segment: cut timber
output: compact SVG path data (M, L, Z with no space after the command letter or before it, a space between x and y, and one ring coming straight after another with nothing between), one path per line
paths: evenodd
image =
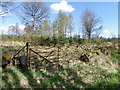
M80 56L79 60L83 61L84 62L89 62L90 61L87 54L85 53L84 53Z

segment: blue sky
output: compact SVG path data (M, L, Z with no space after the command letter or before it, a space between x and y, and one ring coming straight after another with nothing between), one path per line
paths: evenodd
M114 36L118 36L118 3L116 2L66 2L67 4L67 6L58 7L62 5L58 5L61 3L62 4L61 2L46 2L46 6L48 6L49 7L51 11L50 16L50 21L52 22L55 18L57 14L57 10L61 9L62 10L67 14L71 13L73 15L74 21L73 21L75 29L74 32L74 34L79 32L77 31L80 30L81 25L80 21L81 22L80 16L81 16L85 8L89 8L94 11L97 15L101 17L102 22L103 26L103 28L101 36L106 37L110 37L116 35ZM20 24L23 29L23 25L20 20L16 15L12 14L8 15L3 21L3 25L1 26L6 27L11 24L19 23L19 26ZM53 6L51 9L51 5Z

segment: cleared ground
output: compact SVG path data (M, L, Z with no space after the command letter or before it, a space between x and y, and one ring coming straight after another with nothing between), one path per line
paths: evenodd
M90 44L82 45L83 44L77 45L73 45L69 46L69 45L52 47L53 46L47 47L49 46L30 46L32 49L52 62L52 64L48 62L45 62L45 59L41 64L41 58L33 53L31 57L32 57L33 66L34 66L33 70L28 70L20 67L10 66L7 67L3 69L1 69L2 73L2 86L3 88L8 87L16 88L23 87L21 88L29 87L33 88L38 87L52 87L56 88L60 87L65 88L78 88L87 87L85 88L103 87L110 88L110 87L114 88L118 88L120 84L119 81L119 64L120 52L118 52L118 44L114 44L110 42L106 42L99 45L94 44ZM15 54L21 47L25 45L25 43L23 42L4 42L2 45L2 54L5 55ZM23 54L22 52L21 55Z

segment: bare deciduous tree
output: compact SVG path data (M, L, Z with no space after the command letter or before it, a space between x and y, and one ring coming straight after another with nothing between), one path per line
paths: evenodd
M85 10L82 16L81 15L82 23L82 32L85 37L88 37L88 39L91 39L92 35L97 35L99 32L100 34L100 32L102 28L100 17L97 16L94 12L89 9L85 9Z
M16 0L8 0L6 1L2 0L4 1L0 1L0 5L1 9L0 12L0 16L6 17L5 16L10 13L18 7L17 5L14 4L16 3L12 2Z
M20 36L20 31L19 24L17 23L14 25L10 25L8 29L8 32L11 36L13 34L18 36L19 34Z
M42 2L23 2L20 8L19 9L19 13L18 14L22 20L24 24L25 23L26 23L32 26L33 30L34 29L39 26L40 22L47 17L48 17L49 13L48 10L49 12L49 8L45 6L46 5Z
M10 25L8 29L8 34L11 35L12 35L15 29L15 26L11 25Z
M17 36L20 35L20 31L19 24L17 22L15 25L15 33Z

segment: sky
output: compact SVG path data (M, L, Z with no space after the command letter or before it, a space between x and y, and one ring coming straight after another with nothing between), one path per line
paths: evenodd
M73 21L75 29L74 30L73 34L77 34L80 33L81 27L80 29L81 25L81 21L80 17L83 13L83 11L87 8L91 9L93 11L99 16L101 17L103 27L102 32L100 36L108 38L113 37L113 36L116 37L118 36L118 2L70 2L63 0L59 0L59 2L45 2L46 6L48 6L50 9L50 21L52 22L54 20L57 15L59 10L62 10L64 13L69 14L71 13L73 15L74 21ZM21 22L21 21L18 16L17 16L13 13L11 13L7 15L5 19L4 17L2 20L2 25L0 29L3 33L7 33L8 26L12 24L13 26L16 22L17 23L21 26L19 26L22 30L24 27L24 26Z

